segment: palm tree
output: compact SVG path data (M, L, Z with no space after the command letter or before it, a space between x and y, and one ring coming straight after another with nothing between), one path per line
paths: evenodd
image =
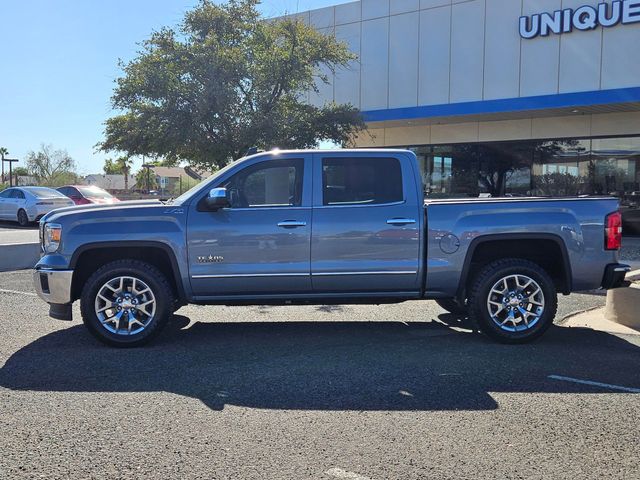
M1 173L0 182L4 182L4 163L5 155L9 155L9 151L4 147L0 147L0 154L2 167L1 168Z
M129 157L124 156L119 158L114 162L120 171L124 176L124 180L125 190L128 190L128 181L129 173L131 169L132 165L132 160L129 159Z

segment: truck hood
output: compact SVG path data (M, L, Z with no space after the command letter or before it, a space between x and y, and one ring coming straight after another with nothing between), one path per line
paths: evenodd
M132 201L124 201L107 204L95 204L75 205L54 210L45 215L40 221L41 223L57 221L61 220L66 217L79 214L90 214L98 212L113 211L114 216L119 215L124 211L133 208L139 209L142 208L156 208L159 206L164 206L164 204L158 200L134 200Z

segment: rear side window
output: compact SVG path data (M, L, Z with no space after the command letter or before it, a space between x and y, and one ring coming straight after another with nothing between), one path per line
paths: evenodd
M29 192L36 197L40 198L61 197L66 196L56 190L44 187L33 187L28 189Z
M402 175L401 166L399 160L394 158L359 158L326 158L322 160L323 192L323 205L381 204L399 202L403 200Z
M23 192L19 190L13 190L12 195L11 193L11 198L21 199L25 199L25 196Z

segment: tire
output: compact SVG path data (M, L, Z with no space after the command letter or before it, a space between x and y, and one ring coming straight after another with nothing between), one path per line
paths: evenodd
M468 315L468 308L459 304L455 299L451 298L435 299L436 303L443 309L450 313L457 315Z
M552 325L557 309L557 291L554 283L546 271L536 264L523 259L512 258L495 261L483 267L472 282L469 295L469 311L471 319L475 321L481 331L493 339L502 343L515 344L527 343L538 338Z
M168 281L162 272L154 266L138 260L127 259L111 262L101 267L87 280L81 294L81 312L84 324L97 339L108 345L116 347L136 347L145 344L158 334L167 323L172 315L175 301L173 291Z
M26 211L23 209L19 209L17 213L17 221L21 227L26 227L30 224Z

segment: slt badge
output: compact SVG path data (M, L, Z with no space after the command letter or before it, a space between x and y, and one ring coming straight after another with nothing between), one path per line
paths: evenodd
M198 256L197 258L197 262L200 263L219 263L224 261L224 257L220 256L208 255L209 256L204 255L206 256Z

